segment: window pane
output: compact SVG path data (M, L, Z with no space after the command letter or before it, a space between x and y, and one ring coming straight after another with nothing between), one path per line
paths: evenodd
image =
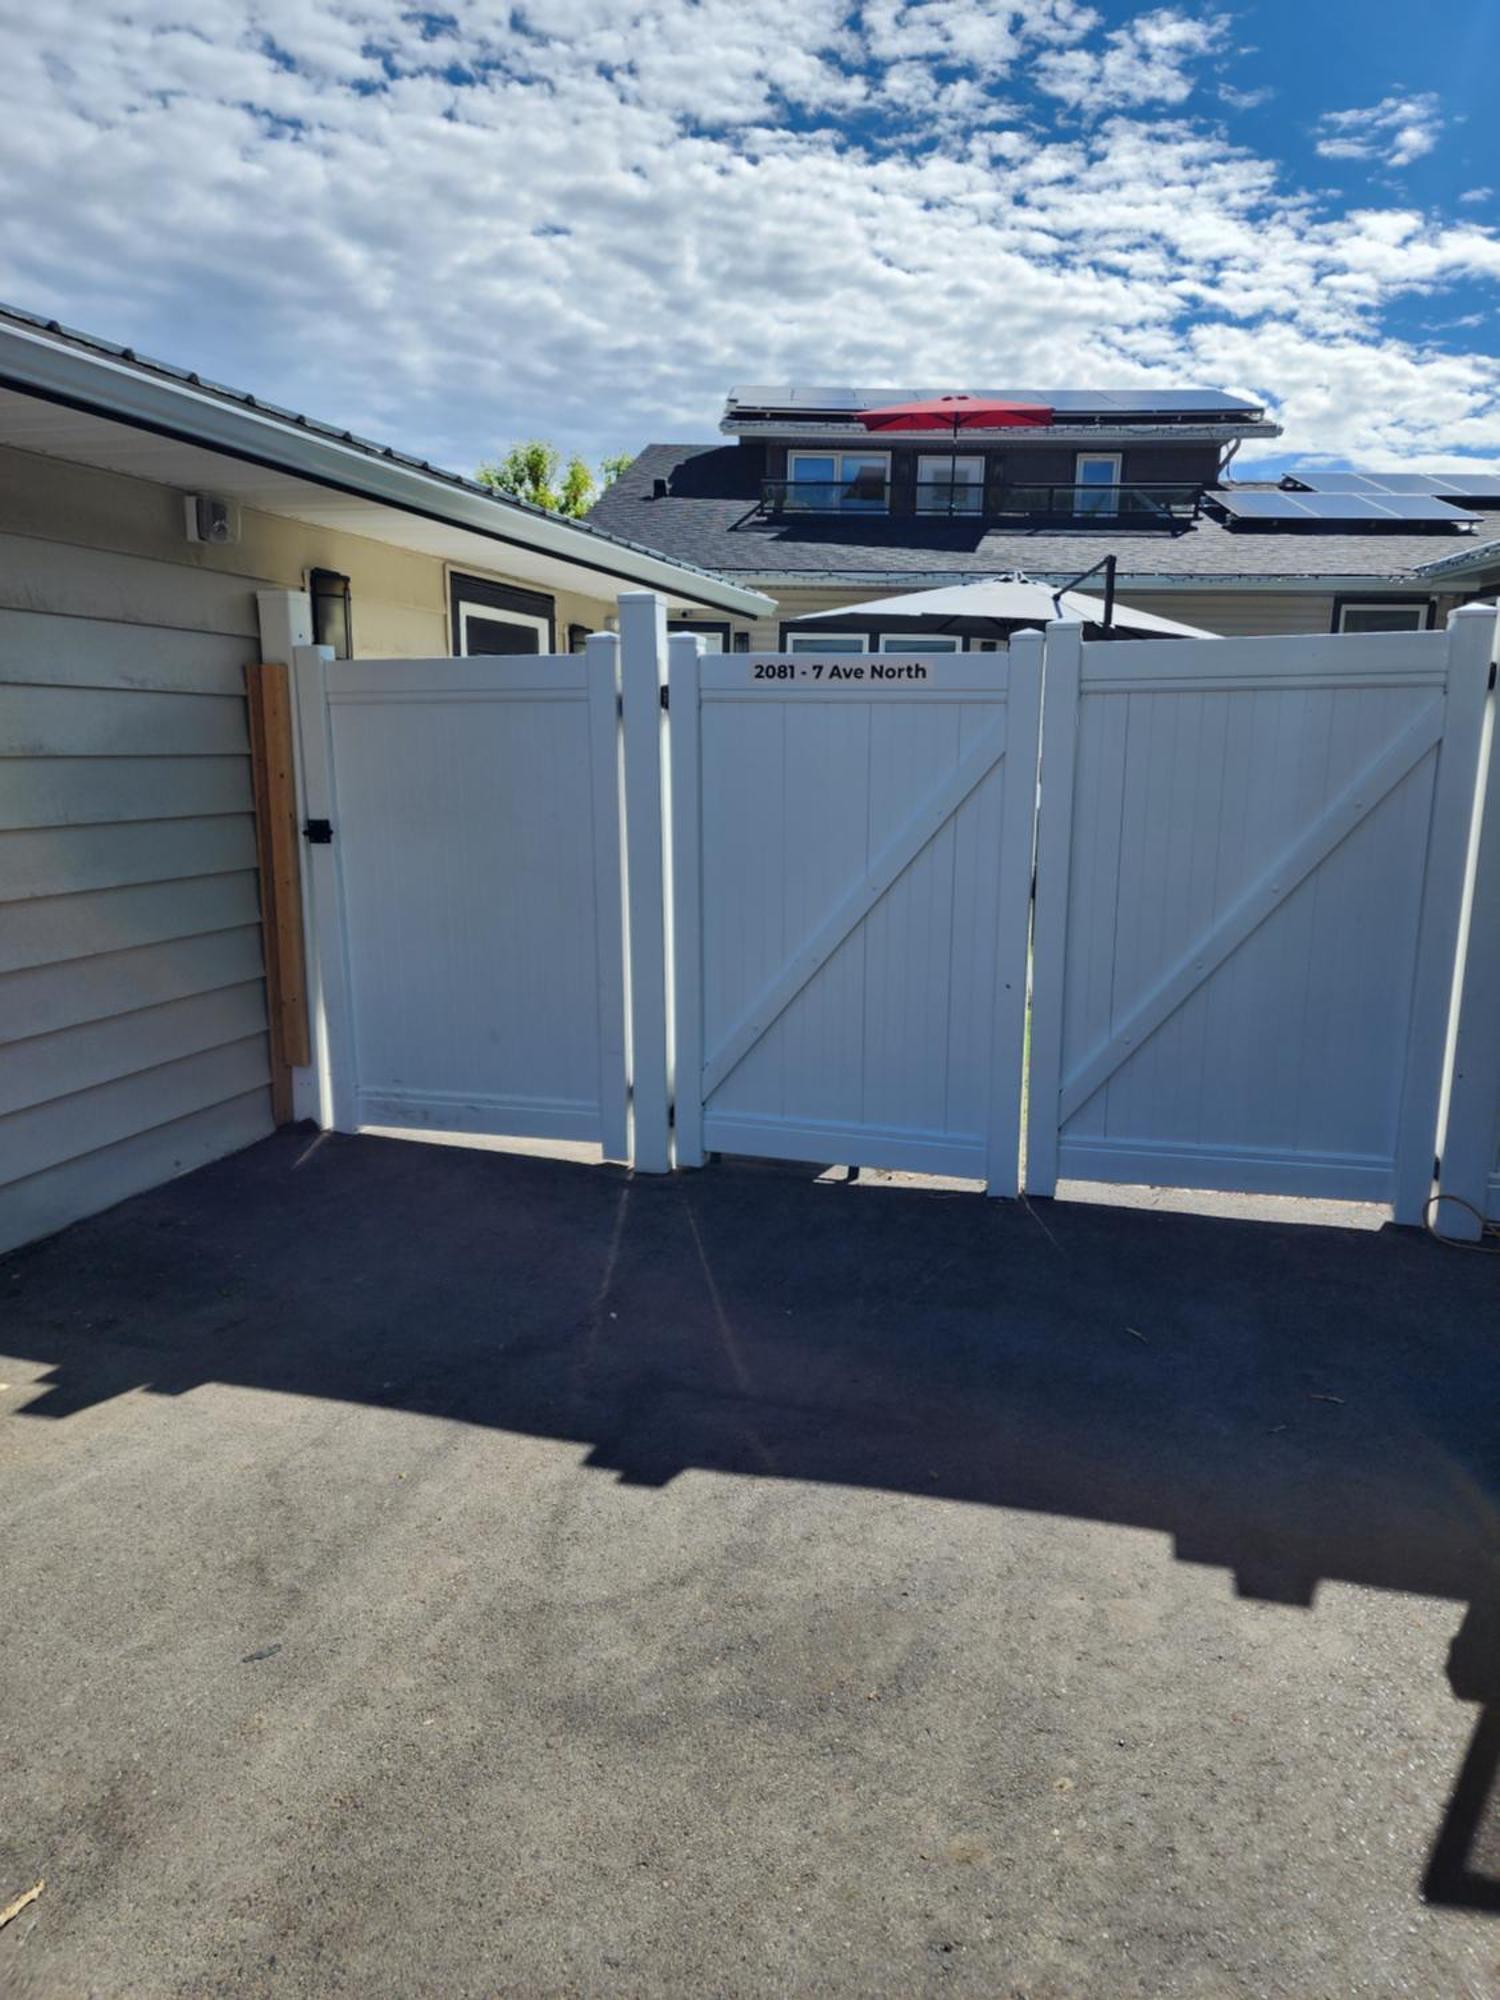
M863 637L851 635L822 635L805 633L788 635L788 649L794 653L813 653L859 654L867 651L867 642Z
M1080 456L1077 465L1077 484L1115 484L1118 478L1118 464L1112 457L1100 457Z
M785 503L790 507L822 511L835 510L839 504L839 491L836 456L829 454L813 454L795 453L789 457L789 483Z
M842 457L844 508L856 511L882 511L886 502L886 461L884 457L845 453Z
M941 513L979 514L982 510L984 471L984 460L975 456L951 458L946 456L922 454L918 459L917 510L923 513Z
M893 655L913 655L958 652L962 642L955 636L916 636L882 635L879 651Z
M1427 624L1427 605L1366 605L1341 607L1339 631L1352 634L1425 629Z

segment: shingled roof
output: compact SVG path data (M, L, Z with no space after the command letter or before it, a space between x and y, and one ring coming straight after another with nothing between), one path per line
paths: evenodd
M736 445L655 444L647 447L590 509L589 523L679 560L755 582L889 582L933 576L980 577L1016 569L1045 580L1066 580L1112 553L1118 557L1120 582L1156 579L1224 587L1238 581L1368 580L1372 584L1420 579L1420 571L1444 557L1493 555L1500 566L1500 514L1492 516L1473 534L1236 531L1205 517L1177 530L1003 525L951 519L803 516L772 519L755 515L760 484L750 455ZM667 482L666 497L652 497L658 480Z

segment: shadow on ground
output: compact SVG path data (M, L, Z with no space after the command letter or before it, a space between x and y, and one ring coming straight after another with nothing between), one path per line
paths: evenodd
M17 1421L58 1420L136 1387L173 1397L208 1381L371 1404L586 1444L591 1466L652 1486L690 1468L895 1490L1162 1531L1182 1561L1224 1567L1244 1594L1308 1607L1323 1580L1457 1600L1469 1607L1448 1665L1454 1693L1482 1711L1424 1882L1431 1900L1500 1912L1500 1538L1500 1300L1495 1263L1392 1228L1378 1234L1066 1203L1028 1207L961 1195L822 1184L801 1173L731 1164L671 1180L477 1152L289 1132L0 1263L1 1347L48 1370Z

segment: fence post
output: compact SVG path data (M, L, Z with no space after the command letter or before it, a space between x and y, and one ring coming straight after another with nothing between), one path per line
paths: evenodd
M1045 637L1033 950L1029 1088L1024 1185L1027 1192L1049 1197L1055 1192L1058 1170L1064 987L1074 783L1082 659L1082 624L1074 619L1048 624Z
M1466 870L1469 862L1495 614L1483 606L1459 608L1449 619L1444 725L1440 740L1417 947L1416 970L1397 1136L1393 1212L1397 1223L1421 1224L1432 1190L1460 940Z
M342 904L336 843L339 837L328 713L327 668L333 657L331 648L305 645L293 649L293 674L301 747L302 805L306 819L326 819L333 828L332 840L305 846L307 900L312 947L308 968L314 1068L317 1080L315 1115L322 1128L354 1133L359 1123L353 1060L352 1024L345 959Z
M618 600L623 721L628 990L633 1104L632 1166L643 1172L666 1172L670 1168L663 848L662 737L666 621L664 600L651 591L621 593Z
M1015 633L1009 644L1006 667L1006 743L1000 856L996 975L990 1065L990 1100L986 1150L986 1191L996 1197L1014 1197L1020 1189L1020 1139L1026 1088L1026 1023L1031 887L1035 860L1036 806L1045 638L1039 630Z
M1439 1204L1433 1213L1434 1226L1444 1235L1475 1242L1494 1205L1490 1188L1500 1157L1500 729L1496 695L1492 686L1487 707L1487 737L1481 761L1459 962L1445 1126L1440 1141ZM1490 674L1500 653L1500 615L1491 612Z
M701 641L694 634L678 634L669 641L670 856L672 893L671 960L673 979L673 1028L672 1069L676 1164L680 1167L700 1167L704 1160L702 1136L702 1049L700 667Z
M594 633L585 641L585 666L589 713L598 993L601 1146L605 1159L623 1161L629 1159L629 1092L624 951L624 893L620 751L619 640L613 633Z

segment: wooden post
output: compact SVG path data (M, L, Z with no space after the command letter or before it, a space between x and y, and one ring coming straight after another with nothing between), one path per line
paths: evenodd
M626 592L619 596L624 764L629 1006L633 1111L632 1165L641 1172L667 1172L670 1168L667 1035L667 991L662 828L662 705L666 624L664 600L652 592Z
M280 1126L293 1118L292 1071L310 1062L292 723L288 667L275 662L248 667L246 678L260 888L267 1008L270 1033L273 1119Z
M283 665L286 669L292 760L293 878L297 886L297 900L290 908L300 913L304 1063L291 1065L291 1118L314 1121L321 1116L322 1094L315 1053L315 1005L310 969L315 953L307 853L300 837L301 803L303 798L301 736L292 666L298 647L312 644L311 599L305 591L266 589L255 593L262 661Z

